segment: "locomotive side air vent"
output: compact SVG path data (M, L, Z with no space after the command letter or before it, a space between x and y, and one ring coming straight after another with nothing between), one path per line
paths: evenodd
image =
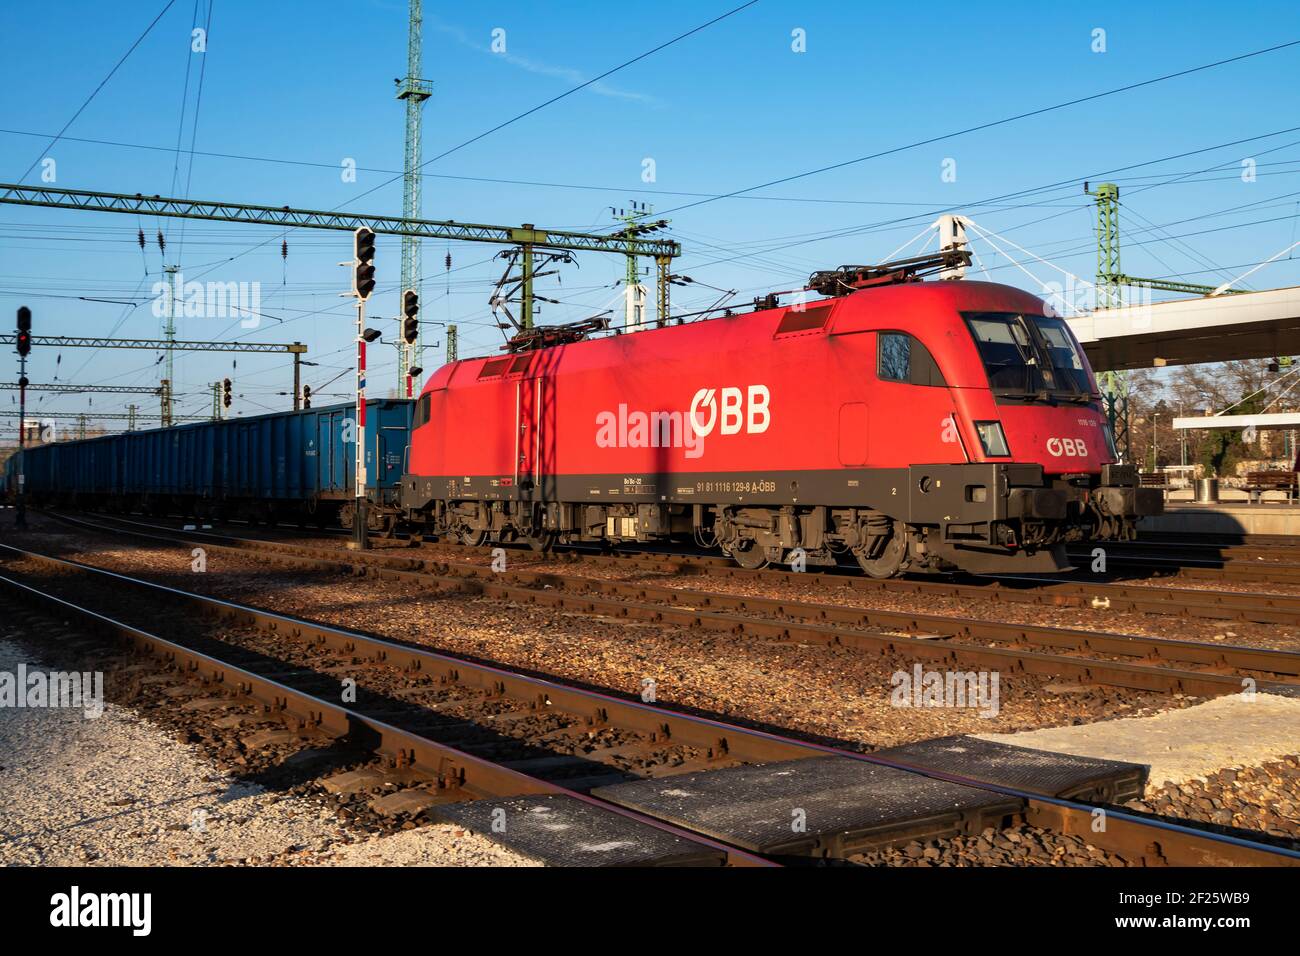
M528 368L532 360L532 354L521 354L511 360L508 372L512 374L525 372Z
M798 311L792 309L785 314L780 321L774 334L778 336L797 333L805 333L823 330L827 327L835 303L817 306Z
M504 373L512 360L508 358L491 359L483 364L477 377L481 379L500 375Z

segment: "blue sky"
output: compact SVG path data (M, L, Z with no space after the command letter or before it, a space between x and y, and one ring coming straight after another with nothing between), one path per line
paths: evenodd
M1087 279L1095 271L1092 206L1076 179L1247 138L1249 142L1119 172L1126 272L1220 282L1300 239L1300 128L1293 100L1300 46L726 199L671 211L701 198L747 187L1300 38L1300 9L1294 2L1145 4L931 3L910 14L880 3L787 3L766 0L426 167L424 217L597 230L610 226L610 207L646 200L667 213L686 253L673 269L746 300L763 290L795 288L815 269L882 259L947 208ZM166 2L6 4L0 14L0 179L11 182L37 160L54 158L57 186L400 214L401 181L357 199L402 167L404 118L392 79L405 74L407 13L404 2L259 3L213 0L207 53L190 53L191 28L208 17L209 0L178 0L53 147L49 143ZM157 337L162 329L149 300L162 263L154 237L160 225L187 278L260 283L263 320L256 330L212 318L181 319L178 337L307 342L318 363L305 377L320 393L345 393L352 331L350 300L342 299L350 239L343 233L300 231L3 206L0 210L0 307L32 306L37 333ZM425 109L424 156L430 158L737 5L665 1L650 7L593 3L426 5L424 74L436 87ZM448 276L443 243L424 243L423 316L460 325L463 355L494 350L502 341L486 310L500 247L456 243ZM206 413L208 383L232 374L242 415L287 406L288 373L279 358L190 354L177 361L182 413ZM75 350L57 358L44 350L32 361L31 380L153 386L162 374L151 352ZM614 304L623 260L589 253L537 290L563 304L543 306L541 322L578 320ZM400 243L384 237L378 255L381 294L371 300L373 316L395 316ZM975 248L992 278L1039 291L1033 278L978 241ZM1300 284L1300 253L1250 277L1255 288ZM395 382L394 352L378 348L371 390L383 395ZM702 309L721 293L700 287L675 290L675 310ZM39 410L86 411L87 396L44 397ZM154 408L156 399L97 395L92 408L118 411L133 399ZM1064 181L1063 186L992 206L981 201ZM1017 253L1038 280L1062 276ZM355 184L341 181L346 158L361 166ZM1241 161L1256 161L1256 181L1242 182ZM195 150L276 161L185 154L192 136ZM504 30L505 54L491 52L495 29ZM796 28L806 34L806 53L791 50ZM1105 31L1105 53L1092 52L1097 28ZM646 158L654 159L655 182L641 179ZM955 182L942 178L945 160L955 160ZM140 227L150 240L143 255L135 239ZM136 303L85 302L78 295ZM24 182L40 183L39 163Z

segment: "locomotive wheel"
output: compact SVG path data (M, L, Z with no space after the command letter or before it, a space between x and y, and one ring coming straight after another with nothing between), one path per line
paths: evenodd
M487 542L488 534L487 530L475 530L467 527L463 527L458 531L458 536L460 543L466 546L473 547L481 546Z
M729 552L733 560L744 569L757 570L764 568L768 565L766 550L755 542L746 540L742 541Z
M542 532L540 533L527 535L525 539L533 552L548 553L554 549L558 536L556 532Z
M907 552L907 539L905 530L900 522L894 522L892 533L884 543L873 549L876 553L873 557L869 551L854 551L859 564L865 573L874 578L888 578L898 574L904 565Z

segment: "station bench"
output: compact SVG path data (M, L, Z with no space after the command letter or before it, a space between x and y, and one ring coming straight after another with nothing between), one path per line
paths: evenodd
M1250 472L1245 475L1245 489L1248 493L1251 502L1258 502L1265 491L1285 491L1288 500L1294 499L1300 491L1300 485L1297 481L1299 473L1292 471L1273 470Z

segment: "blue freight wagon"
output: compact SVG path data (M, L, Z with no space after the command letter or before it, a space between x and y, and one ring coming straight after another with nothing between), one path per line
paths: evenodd
M49 505L162 515L173 514L213 520L233 518L259 522L289 521L350 524L354 508L355 441L354 403L194 424L28 447L23 456L28 501L34 506ZM392 526L396 521L400 478L406 469L414 402L407 399L368 400L365 453L370 522L376 530ZM17 456L5 463L6 488L16 489Z

